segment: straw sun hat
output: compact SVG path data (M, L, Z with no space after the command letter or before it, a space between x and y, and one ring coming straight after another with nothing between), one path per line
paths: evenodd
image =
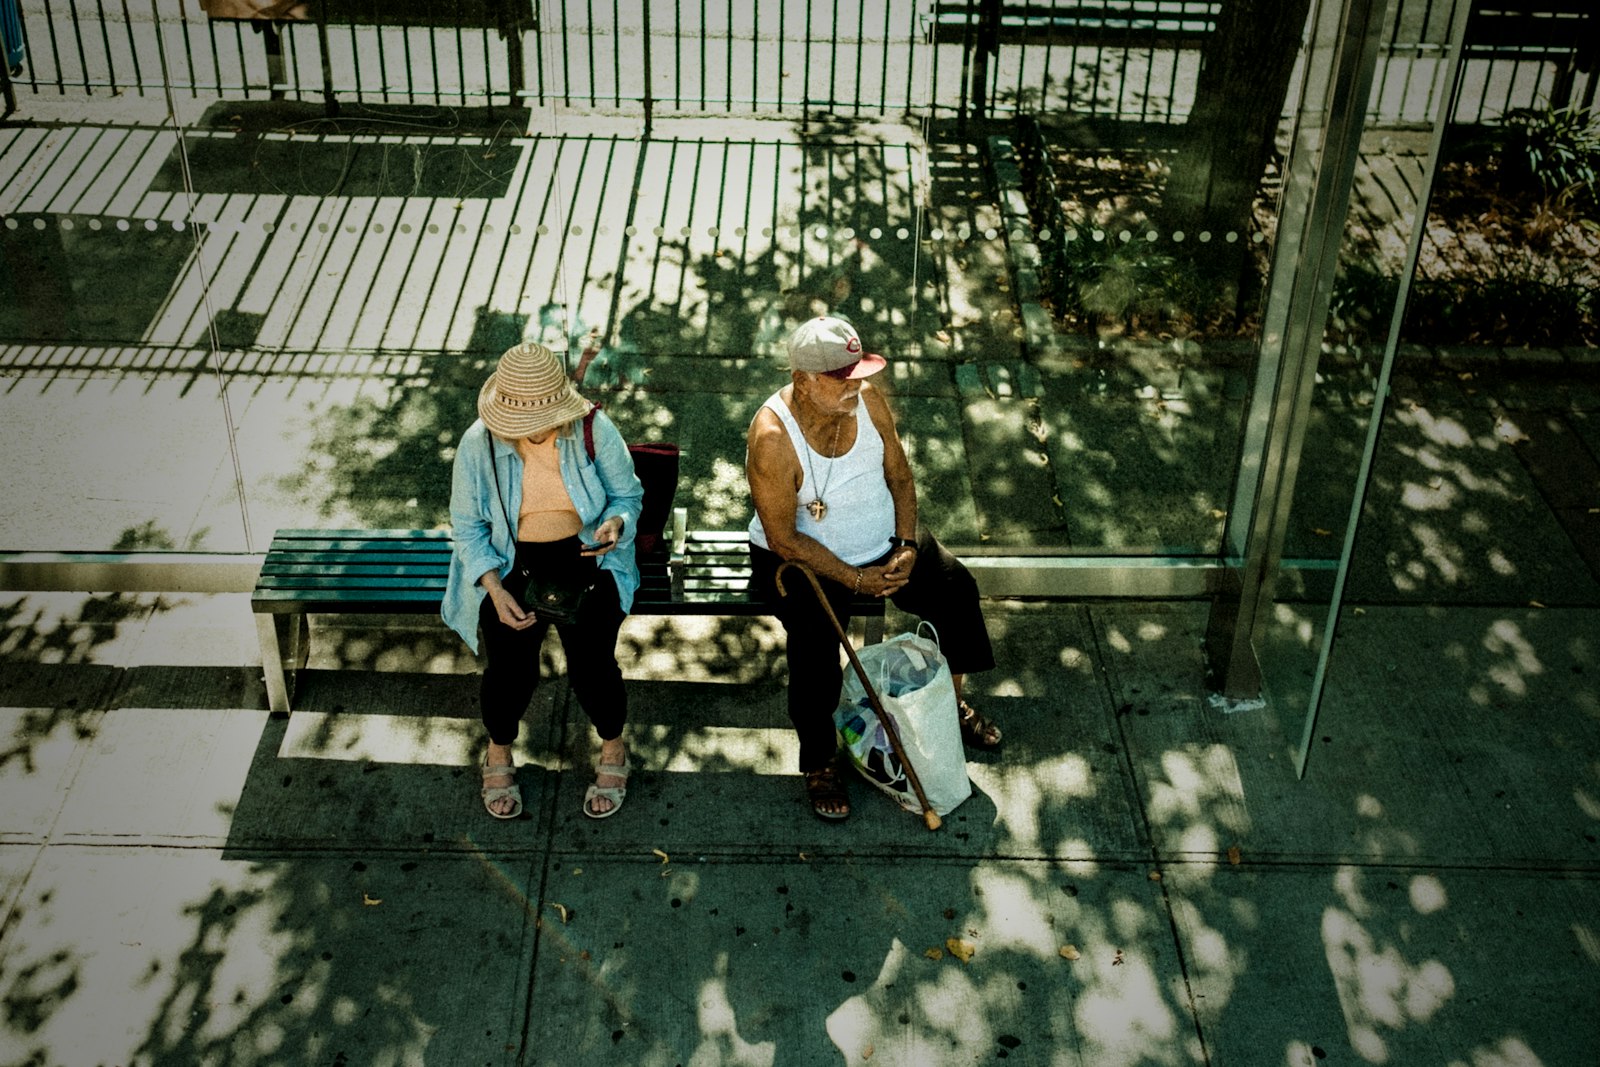
M501 439L516 440L582 418L592 406L574 390L559 360L549 348L535 342L525 342L507 350L481 389L477 401L479 415L489 430Z

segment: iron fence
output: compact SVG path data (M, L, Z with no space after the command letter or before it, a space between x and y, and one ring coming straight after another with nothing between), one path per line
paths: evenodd
M1202 52L1224 0L1052 0L1032 3L970 0L455 0L308 0L291 19L243 19L206 13L241 11L250 0L0 0L8 85L41 94L172 93L248 100L273 98L357 102L556 105L655 114L1003 115L1060 111L1141 122L1180 123L1189 113ZM1469 34L1458 122L1490 121L1523 106L1594 103L1597 46L1590 0L1546 0L1525 4L1477 2ZM1442 85L1445 46L1453 0L1400 0L1389 11L1370 119L1404 123L1432 114Z

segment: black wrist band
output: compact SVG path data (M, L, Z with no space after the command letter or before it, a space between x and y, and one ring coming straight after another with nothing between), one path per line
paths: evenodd
M917 547L916 540L896 536L892 536L888 539L892 548L905 547L910 547L914 549Z

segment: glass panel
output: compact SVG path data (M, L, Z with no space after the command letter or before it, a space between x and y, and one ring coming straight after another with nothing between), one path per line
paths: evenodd
M1263 319L1263 300L1281 203L1281 145L1274 140L1298 77L1303 31L1310 3L1262 2L1107 5L939 5L931 17L929 284L939 299L939 329L928 345L925 378L943 376L958 408L969 468L941 533L970 553L1066 554L1128 560L1213 560L1221 553Z
M1372 470L1373 449L1386 393L1404 405L1413 403L1405 364L1395 364L1399 310L1415 257L1425 238L1422 213L1437 165L1444 125L1451 113L1453 42L1460 42L1467 11L1443 12L1449 20L1429 21L1417 6L1397 5L1388 12L1381 55L1356 150L1354 182L1305 422L1304 447L1288 473L1294 491L1286 522L1276 599L1259 649L1267 696L1288 745L1297 745L1302 768L1332 637L1328 627L1345 593L1387 599L1372 582L1373 574L1348 569L1360 503ZM1409 530L1428 541L1427 518L1409 514L1402 501L1379 503L1369 495L1365 537L1380 527ZM1380 473L1377 485L1395 485L1393 473ZM1413 415L1390 411L1402 426ZM1412 578L1398 572L1398 585L1411 584ZM1404 483L1421 472L1399 476Z

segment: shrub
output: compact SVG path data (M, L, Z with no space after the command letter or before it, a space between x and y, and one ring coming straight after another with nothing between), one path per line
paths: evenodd
M1567 195L1585 201L1591 208L1600 189L1600 124L1592 110L1574 107L1523 109L1509 113L1505 120L1507 135L1504 164L1511 172L1537 184L1547 196Z

